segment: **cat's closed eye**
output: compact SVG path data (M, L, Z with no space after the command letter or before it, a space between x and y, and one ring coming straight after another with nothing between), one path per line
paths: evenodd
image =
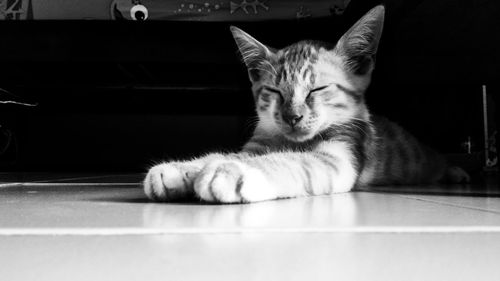
M323 85L325 86L318 87L311 90L309 92L306 98L307 99L311 98L314 93L318 93L323 90L329 87L329 85Z
M267 86L263 88L266 89L268 91L278 95L280 99L281 102L284 102L284 97L280 90L274 88L268 87Z

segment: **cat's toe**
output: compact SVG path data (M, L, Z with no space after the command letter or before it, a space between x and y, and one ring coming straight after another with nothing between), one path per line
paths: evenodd
M242 181L243 181L243 172L236 163L227 161L217 161L209 164L201 171L199 176L196 179L194 185L194 189L196 193L202 200L210 202L219 202L228 203L241 202L242 199L239 193Z
M269 184L263 173L259 170L239 161L217 161L209 164L201 171L199 176L195 179L194 188L195 192L202 200L210 202L233 203L252 202L272 199L276 198L275 188Z
M177 165L166 163L155 166L149 170L144 182L144 193L151 199L157 201L171 201L187 197L191 192L186 174L186 173L182 168Z

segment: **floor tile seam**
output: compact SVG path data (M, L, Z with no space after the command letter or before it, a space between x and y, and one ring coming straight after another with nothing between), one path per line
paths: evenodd
M456 204L448 202L430 199L419 197L404 195L400 195L398 196L407 199L420 201L437 204L440 205L448 206L471 210L485 212L500 215L500 211L492 210L483 208L464 205L460 204Z
M393 189L360 189L355 192L369 192L374 194L401 195L406 195L410 196L414 195L425 196L462 196L485 197L500 198L500 194L492 192L488 192L476 191L465 192L461 191L462 192L442 191L414 191L400 190L396 191Z
M248 234L496 234L500 235L500 226L442 226L440 227L350 227L328 228L208 228L201 229L195 228L181 228L175 229L153 228L142 229L132 228L101 228L97 229L81 228L26 228L28 229L8 228L0 229L0 237L19 236L129 236L152 235L187 235Z
M17 182L12 182L8 183L0 183L0 189L3 188L8 188L12 187L21 186L23 185L23 183Z
M140 186L141 183L137 182L115 183L110 183L88 182L83 183L77 182L78 183L73 182L56 182L58 183L50 182L44 183L34 182L29 182L27 183L23 183L20 185L27 187L39 187L56 186L54 187L61 186Z
M95 179L103 178L116 177L125 176L129 176L132 174L118 174L114 175L108 175L94 176L78 177L62 178L46 180L40 180L24 182L27 183L55 183L68 180L76 180Z
M49 185L62 185L61 181L74 180L96 179L113 177L118 176L127 176L131 174L120 174L118 175L95 176L89 177L79 177L65 178L45 180L26 181L18 182L8 182L0 183L0 188L6 187L21 186L26 186L30 185L33 186L40 185L38 186ZM84 184L101 185L105 185L104 183L94 182L87 183L72 183L75 184ZM128 182L129 183L123 183L128 185L137 184L141 184L140 182L136 182L132 183ZM109 184L113 184L117 185L119 183L107 183ZM70 183L65 183L68 184Z
M4 183L0 184L0 189L6 188L19 187L49 187L72 186L76 187L81 186L133 186L140 187L141 183L137 182L137 183L130 182L124 183L60 183L62 182L56 183L39 183L31 182L25 183L19 182L16 182L12 183Z

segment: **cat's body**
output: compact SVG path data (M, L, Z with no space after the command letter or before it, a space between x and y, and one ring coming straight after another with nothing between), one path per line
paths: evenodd
M361 19L333 46L319 42L302 41L280 50L270 49L234 26L231 30L249 71L259 121L253 135L240 153L228 154L212 154L189 161L169 162L155 166L149 172L144 182L145 193L153 200L168 201L194 197L213 202L248 202L311 195L327 194L351 191L354 187L382 184L416 184L431 183L443 180L457 182L469 179L467 174L458 168L450 168L439 154L422 145L412 136L397 125L384 118L371 115L365 103L364 94L370 82L375 60L375 56L383 25L384 8L378 5Z
M351 162L356 170L357 178L357 184L362 186L371 185L394 184L423 184L441 181L454 181L446 175L447 164L443 157L431 149L419 143L417 139L396 124L383 117L371 116L368 120L364 121L357 120L348 125L330 128L317 135L313 139L298 143L289 140L283 137L262 135L257 133L245 146L242 151L254 155L263 155L275 152L285 151L302 152L312 151L320 145L330 142L343 142L348 143L352 154Z

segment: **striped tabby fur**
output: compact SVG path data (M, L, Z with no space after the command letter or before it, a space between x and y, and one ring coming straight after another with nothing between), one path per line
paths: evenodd
M271 49L239 29L232 27L232 32L248 70L259 120L252 138L246 144L240 153L230 154L211 154L190 161L168 162L152 167L144 182L145 193L153 200L166 201L197 197L205 201L230 203L235 202L248 202L300 196L327 194L350 191L356 186L384 184L422 184L446 180L458 182L469 178L461 168L449 168L442 157L430 149L418 143L416 139L397 125L384 118L371 115L365 103L364 93L369 84L374 66L374 60L383 25L384 6L377 6L370 11L343 35L336 45L310 41L302 41L280 50Z

